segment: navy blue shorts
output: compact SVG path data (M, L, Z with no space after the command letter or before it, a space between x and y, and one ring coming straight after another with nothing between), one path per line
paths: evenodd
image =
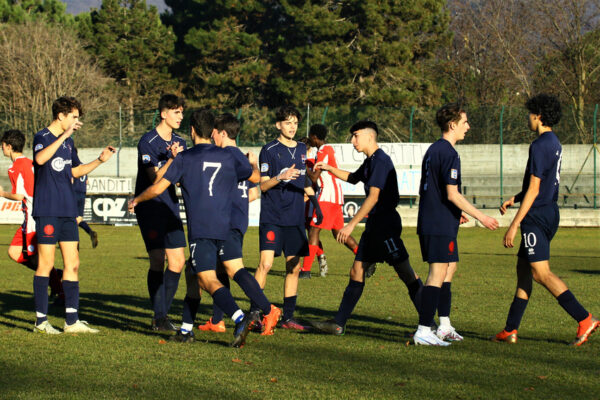
M158 249L167 249L184 248L186 245L185 235L182 222L178 216L175 216L169 208L165 206L153 206L151 207L136 207L136 217L147 251Z
M85 205L86 193L84 192L74 192L75 194L76 201L77 203L78 217L82 217L84 214Z
M365 229L360 239L355 260L367 263L375 263L386 262L391 265L396 265L408 259L409 257L401 237L402 229L401 219L398 213L394 209L394 212L383 215L377 215L369 216Z
M231 229L228 234L227 238L224 242L222 247L219 253L219 259L222 263L230 260L239 259L243 258L242 252L243 244L243 234L237 229Z
M209 239L196 239L191 242L189 247L190 251L191 267L194 274L197 274L201 272L212 270L216 270L217 262L218 258L223 246L224 242L223 240Z
M259 224L260 251L271 250L275 252L275 257L280 256L283 250L285 257L297 256L304 257L309 255L308 246L308 241L304 226L283 226L271 224Z
M457 262L459 261L457 241L456 237L433 235L419 235L419 239L422 257L424 262L431 263L446 263Z
M79 242L79 232L76 218L72 217L33 217L36 223L37 239L37 244L48 244L53 245L59 242Z
M560 217L558 207L554 202L552 204L540 207L532 208L521 222L521 242L518 253L518 257L526 259L529 263L549 260L550 256L550 243L558 228Z

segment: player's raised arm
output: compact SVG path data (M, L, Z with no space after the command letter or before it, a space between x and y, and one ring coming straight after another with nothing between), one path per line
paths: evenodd
M98 158L86 164L81 164L77 166L72 168L72 174L74 178L78 178L82 176L87 175L103 163L109 160L116 151L116 149L111 146L106 146L102 151Z
M64 142L67 139L78 129L83 125L80 121L76 120L72 125L61 134L58 137L53 143L36 152L35 149L35 161L38 165L42 165L52 158L58 149Z
M134 212L134 209L139 203L150 200L158 196L166 190L172 183L163 177L160 181L152 185L139 195L133 199L129 201L128 208L130 212Z
M324 162L318 162L315 166L315 171L327 171L331 173L337 177L337 178L350 183L355 184L359 181L358 180L354 181L351 177L351 173L348 171L342 170L338 168L333 167L328 164Z
M281 171L279 174L269 178L265 176L261 177L261 181L260 186L262 192L265 192L274 187L283 181L288 181L296 179L300 176L300 170L296 169L294 163L292 166Z
M446 185L448 196L448 200L461 210L479 221L487 228L493 230L497 229L499 225L497 220L484 214L475 207L465 199L463 195L458 191L458 185Z

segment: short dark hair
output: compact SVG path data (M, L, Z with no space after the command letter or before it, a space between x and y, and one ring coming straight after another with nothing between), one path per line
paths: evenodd
M190 119L190 124L194 129L195 133L200 137L206 139L210 139L215 125L215 118L211 111L207 109L203 109L201 110L197 110L192 113Z
M561 106L560 102L556 96L542 93L530 98L525 105L528 110L531 114L540 115L540 119L543 125L548 127L552 127L558 123L562 116Z
M70 97L62 96L55 100L52 105L52 112L54 120L58 119L59 114L62 113L66 115L70 113L76 108L79 112L79 116L83 116L83 110L81 105L79 101L74 97Z
M179 97L173 94L165 94L161 96L158 104L158 108L159 112L167 110L172 110L177 109L181 107L185 107L185 100L183 97Z
M378 128L376 123L369 120L361 120L352 125L352 126L349 131L350 131L351 135L360 130L367 129L373 129L378 137Z
M294 116L298 119L298 122L300 122L302 117L300 113L295 107L288 105L279 108L276 113L276 122L279 122L286 121L289 117Z
M219 131L225 131L230 139L236 139L240 131L241 125L240 121L231 113L225 113L216 117L215 122L215 128Z
M18 152L16 153L21 153L25 144L25 137L23 133L19 130L14 129L12 130L8 130L4 132L0 141L1 142L12 146L13 151Z
M310 127L309 132L309 136L313 135L314 136L318 139L322 141L325 140L326 137L328 133L328 130L326 126L322 124L315 124Z
M442 106L436 113L436 121L442 132L446 132L449 131L451 122L458 122L461 118L461 114L466 113L464 102L460 101L457 102L449 103Z

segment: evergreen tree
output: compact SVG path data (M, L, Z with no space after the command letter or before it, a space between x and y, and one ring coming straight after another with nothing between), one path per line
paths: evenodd
M115 79L121 90L121 99L126 105L129 111L129 133L134 134L134 106L154 107L158 96L175 88L175 84L168 70L173 61L175 36L171 30L162 24L156 6L147 7L145 0L103 0L101 9L92 11L89 20L82 19L80 33L88 42L87 50L97 57L106 73Z
M71 27L75 25L75 21L73 16L66 13L66 4L59 0L0 0L0 22L15 23L22 23L30 21L41 21L59 24L64 26Z

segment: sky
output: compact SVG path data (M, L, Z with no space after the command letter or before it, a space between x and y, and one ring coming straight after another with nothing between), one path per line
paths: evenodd
M61 0L67 4L67 12L76 15L82 12L88 11L92 8L99 8L103 0ZM154 5L158 8L159 12L163 12L167 8L163 0L146 0L148 5Z

